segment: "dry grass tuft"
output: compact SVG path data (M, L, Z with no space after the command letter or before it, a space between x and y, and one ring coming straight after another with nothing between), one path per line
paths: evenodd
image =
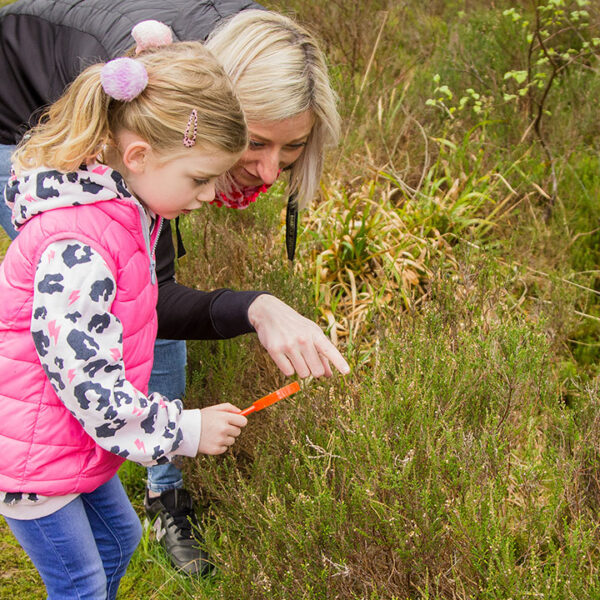
M427 283L432 275L429 265L440 262L442 258L450 265L454 264L451 247L439 231L431 229L425 237L410 229L402 213L395 204L395 188L380 179L368 181L353 189L344 189L338 182L324 189L324 200L308 216L304 223L301 245L301 254L297 270L312 281L314 301L333 340L351 337L369 327L368 318L373 312L388 309L395 311L413 310L426 296Z

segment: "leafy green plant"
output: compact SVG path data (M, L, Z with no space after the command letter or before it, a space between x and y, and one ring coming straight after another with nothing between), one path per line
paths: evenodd
M576 68L591 68L593 64L597 64L600 56L600 31L594 37L594 31L590 24L590 14L587 9L592 3L588 0L548 0L544 2L533 2L533 17L531 21L514 8L504 10L503 15L521 24L528 43L527 60L523 70L507 71L504 75L504 80L512 84L512 94L510 88L503 94L506 101L514 101L521 97L526 99L526 107L530 120L530 124L524 134L532 130L543 148L548 160L552 175L552 189L550 203L554 203L558 190L558 182L555 169L555 162L548 142L542 130L542 119L552 115L548 105L548 98L551 90L557 86L558 78L568 70Z
M557 89L562 79L572 71L592 71L597 66L600 55L600 31L592 23L588 8L592 8L590 0L549 0L541 2L533 0L529 9L513 7L504 10L501 17L513 24L521 38L517 40L517 46L522 45L525 49L519 68L506 70L502 75L502 85L498 88L479 78L477 90L470 86L461 93L452 90L437 72L432 79L435 85L433 96L426 100L426 105L438 108L447 119L454 120L460 113L471 112L494 120L502 105L513 105L518 109L523 108L527 116L527 121L521 136L522 143L533 133L543 150L550 175L551 184L548 196L548 214L557 198L559 184L552 144L543 130L543 121L552 117L550 102L553 90Z
M519 204L519 196L508 180L526 181L517 160L511 164L485 168L484 157L488 121L483 121L467 132L458 144L445 137L431 140L438 148L435 163L425 167L416 187L410 187L397 172L383 171L375 178L363 182L361 188L348 192L338 184L323 189L324 198L304 222L301 243L300 272L311 278L313 289L313 299L333 339L348 338L351 343L355 334L369 330L368 320L374 323L373 311L388 310L397 311L412 310L424 301L432 276L431 265L443 262L446 270L453 273L458 269L451 248L458 239L482 240Z

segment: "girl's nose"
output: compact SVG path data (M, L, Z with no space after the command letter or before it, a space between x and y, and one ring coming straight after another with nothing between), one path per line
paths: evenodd
M215 190L215 181L211 180L210 182L203 186L201 191L197 197L198 201L203 202L209 202L214 200L216 191Z

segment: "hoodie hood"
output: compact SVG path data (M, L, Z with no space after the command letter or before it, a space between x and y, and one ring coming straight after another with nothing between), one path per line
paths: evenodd
M82 167L77 171L68 173L42 168L27 172L17 178L13 173L5 189L5 200L12 212L12 218L15 228L20 229L29 219L43 212L60 208L94 203L119 198L138 203L128 189L121 175L116 171L104 165L92 164Z

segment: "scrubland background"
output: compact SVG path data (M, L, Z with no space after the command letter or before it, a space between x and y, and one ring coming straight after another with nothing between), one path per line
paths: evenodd
M299 394L253 417L234 449L223 457L190 459L185 466L187 485L198 501L207 548L218 564L218 575L210 581L191 581L171 570L160 547L147 532L123 583L119 598L280 599L557 599L600 599L598 510L600 506L600 425L598 385L600 349L600 110L600 5L586 0L459 1L373 0L295 0L265 4L295 17L316 33L327 55L344 122L342 144L330 153L320 197L303 213L296 262L288 265L283 242L285 198L280 186L245 212L210 207L186 220L184 236L189 256L179 268L179 281L202 288L267 289L321 324L352 364L350 376L304 382ZM226 342L190 342L188 407L230 400L242 406L286 383L253 335ZM43 587L3 523L0 530L0 598L44 598ZM121 473L135 505L142 515L144 469L130 464Z

